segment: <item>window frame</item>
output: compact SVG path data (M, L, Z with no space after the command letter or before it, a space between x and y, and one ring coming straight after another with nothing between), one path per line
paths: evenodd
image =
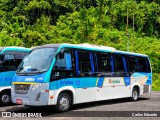
M62 48L60 51L65 49L69 49L70 50L71 58L72 65L72 69L69 70L65 69L57 69L53 68L55 67L55 64L58 56L58 52L55 56L55 60L56 59L53 67L52 68L51 74L50 77L50 82L51 82L62 79L66 78L70 78L75 77L75 64L74 60L73 49L71 48L65 47L67 48ZM53 76L57 73L55 72L59 73L60 72L64 72L68 73L72 72L73 74L73 76L67 77L59 77L61 76L54 78L51 77Z
M112 68L113 64L114 63L110 63L113 62L111 60L112 54L108 52L106 52L96 51L95 53L94 51L95 64L96 69L95 67L96 71L96 73L106 72L110 73L108 72L113 72ZM109 57L109 62L111 69L110 67L111 71L99 71L98 64L97 58L98 59L97 55L105 55L106 53ZM112 64L112 65L111 66L111 64Z
M95 51L83 49L79 49L75 48L73 50L74 57L75 71L75 76L78 77L91 77L95 76L96 67L95 66L95 60L94 55ZM88 52L90 61L91 72L92 71L91 75L81 76L78 71L80 71L79 68L79 63L78 61L78 66L75 64L77 64L76 61L76 54L77 54L82 51L84 52ZM91 53L92 58L92 62L91 60L90 55ZM75 53L76 50L77 53ZM92 65L91 64L93 64L93 68ZM78 57L79 59L79 54Z
M9 66L11 65L5 67L7 68L7 69L3 71L3 69L1 72L14 71L16 71L17 68L16 65L15 52L17 51L6 51L2 53L4 55L4 59L3 62L9 60L13 60L14 62L14 66ZM14 55L14 59L6 59L5 61L5 55L8 54ZM9 69L9 67L13 67L15 69ZM6 66L2 66L0 67L4 67Z

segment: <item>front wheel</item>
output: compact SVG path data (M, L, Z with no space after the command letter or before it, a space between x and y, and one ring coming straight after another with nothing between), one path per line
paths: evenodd
M138 90L135 88L133 88L132 95L132 99L133 101L137 101L138 99Z
M11 97L10 93L6 92L2 92L0 95L0 105L2 106L9 105L11 102Z
M57 105L55 107L58 112L64 112L68 110L70 108L71 104L71 97L66 93L61 93L58 98L57 103Z

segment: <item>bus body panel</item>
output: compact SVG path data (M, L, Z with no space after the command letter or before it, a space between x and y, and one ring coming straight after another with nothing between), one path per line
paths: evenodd
M7 71L5 72L0 72L0 87L5 86L11 86L11 84L14 74L15 76L15 71Z
M6 70L8 71L0 72L0 84L1 88L3 86L9 86L11 87L11 83L14 75L15 75L15 70ZM4 47L0 53L0 54L4 54L10 52L10 54L14 54L15 55L14 51L15 53L16 51L19 52L24 52L28 53L30 50L31 49L20 47ZM3 88L6 89L5 87Z
M12 80L16 72L16 69L21 61L30 51L30 49L21 47L4 47L0 49L0 94L1 103L2 107L4 105L8 105L11 101L11 86ZM5 97L9 98L6 100L4 100Z
M147 93L151 93L152 81L152 71L148 72L134 72L129 76L117 77L119 76L103 77L96 76L94 77L78 77L74 76L69 78L60 79L56 79L56 80L50 82L51 78L50 78L53 67L56 61L56 58L54 58L47 72L43 74L39 74L35 76L16 76L12 88L13 88L13 92L12 101L17 104L16 99L20 99L22 100L21 104L34 106L35 105L56 105L59 94L64 91L71 91L71 92L73 96L73 104L83 103L88 102L104 100L128 97L132 97L132 92L134 86L138 87L139 91L139 95L143 95ZM15 88L14 86L19 83L17 82L23 82L29 85L31 85L30 86L29 90L28 95L16 94L14 90ZM96 52L100 52L113 54L115 53L119 54L140 57L138 56L143 57L149 59L146 55L133 53L126 52L122 51L108 50L99 50L95 49ZM64 48L80 49L87 50L91 50L93 53L94 48L82 48L72 45L74 46L68 45L61 45L58 49L57 53L58 53ZM43 84L41 83L47 84L47 87L43 88L41 88L38 84ZM38 85L37 90L36 88L34 93L30 91L37 84ZM41 82L38 80L39 76L42 76L43 80ZM32 79L32 81L26 81L27 77ZM40 99L36 100L37 97L32 97L37 95ZM28 102L22 101L26 99ZM35 84L31 84L31 82L35 83ZM44 102L39 102L41 101L46 101ZM77 67L76 65L73 67ZM47 90L47 92L43 91ZM43 99L45 98L46 100Z
M73 104L83 103L88 102L104 100L120 98L129 97L133 96L132 95L132 90L135 85L139 86L140 90L140 95L144 95L144 85L148 85L146 78L146 76L144 76L144 72L143 74L139 73L136 73L131 76L131 79L123 77L104 77L96 78L98 77L92 78L70 78L58 80L50 83L39 83L35 82L35 86L37 84L47 84L47 87L43 88L39 87L36 88L36 90L32 91L34 85L32 85L29 81L28 84L30 84L30 89L27 94L22 96L22 93L21 95L15 94L14 89L13 92L14 95L13 102L16 103L16 99L20 99L24 100L23 104L28 105L55 105L57 102L58 97L61 92L67 90L71 91L73 94ZM36 99L38 95L40 95L40 99L36 101ZM45 93L44 91L49 89L49 93ZM132 79L133 76L135 77L136 75L136 78ZM22 81L25 81L24 77ZM149 73L149 75L147 77L151 75ZM150 89L148 92L150 93ZM23 84L23 83L24 82L20 83ZM25 97L25 99L22 98ZM127 81L129 80L130 82ZM145 81L144 80L145 77Z

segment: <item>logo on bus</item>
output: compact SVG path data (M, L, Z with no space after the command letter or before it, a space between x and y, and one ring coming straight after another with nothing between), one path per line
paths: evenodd
M36 79L32 78L25 78L25 81L34 81Z
M113 80L109 79L109 83L114 83L112 84L120 83L120 80Z

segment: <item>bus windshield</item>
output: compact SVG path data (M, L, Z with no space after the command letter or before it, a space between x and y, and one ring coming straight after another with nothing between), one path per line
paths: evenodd
M57 49L58 48L38 48L40 49L36 49L31 52L21 63L17 70L17 74L22 73L40 73L44 72L48 70L52 61L55 56Z

